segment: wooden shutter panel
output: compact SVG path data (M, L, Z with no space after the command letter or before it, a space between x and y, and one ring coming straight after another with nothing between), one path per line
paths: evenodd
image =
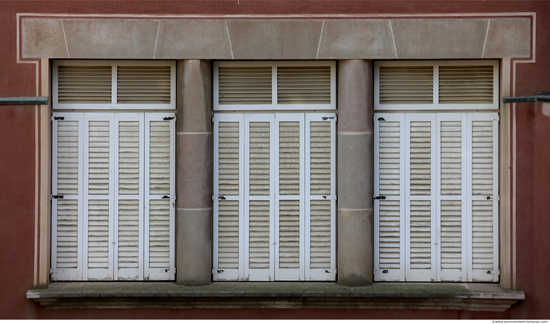
M111 103L112 75L112 66L79 66L59 65L57 77L58 81L57 86L57 97L59 103Z
M379 72L379 104L429 104L433 103L433 66L404 66L406 67L381 66Z
M249 269L269 269L271 264L270 260L271 256L270 251L270 237L271 239L270 230L270 201L250 201L249 212Z
M282 104L331 104L331 66L279 66L277 69L277 103Z
M439 66L439 103L465 103L469 104L476 103L493 103L494 81L494 65L474 65L472 66Z
M136 104L159 103L169 104L171 101L171 66L127 66L123 65L117 67L117 103Z
M219 83L219 105L232 104L244 104L248 105L255 104L272 104L272 67L219 67L218 73Z

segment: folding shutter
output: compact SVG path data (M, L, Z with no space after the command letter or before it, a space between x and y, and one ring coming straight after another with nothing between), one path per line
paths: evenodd
M82 271L83 265L80 257L82 246L82 220L78 215L82 215L83 203L82 194L83 172L82 158L83 114L73 114L63 117L54 114L54 119L52 123L52 244L51 258L52 280L81 280L83 275Z

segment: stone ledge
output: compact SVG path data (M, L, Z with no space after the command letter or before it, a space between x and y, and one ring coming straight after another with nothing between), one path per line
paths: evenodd
M32 289L27 292L26 296L47 308L308 308L341 309L457 309L480 311L505 311L518 301L526 299L523 291L503 291L498 284L484 284L470 283L458 284L436 283L377 283L371 286L361 287L347 287L332 283L293 283L219 282L206 286L180 286L174 283L160 282L156 283L150 282L88 282L84 283L52 283L48 289Z

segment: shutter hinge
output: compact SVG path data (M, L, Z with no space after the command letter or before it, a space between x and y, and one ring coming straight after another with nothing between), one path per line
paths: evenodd
M212 197L212 201L217 200L226 200L226 197L224 196L219 196L217 197L213 195Z
M172 269L167 268L162 270L161 271L161 272L168 273L174 273L175 275L176 271L176 268L172 268Z
M377 118L378 121L384 121L386 120L382 117Z
M222 273L225 271L222 269L214 270L213 268L212 273L214 274L218 273Z
M171 120L175 119L175 117L164 117L163 120Z
M382 200L386 199L386 196L373 196L373 200L379 200L383 199Z
M336 119L336 117L322 117L322 120L326 120L325 121L329 119Z
M64 120L64 117L58 116L52 116L51 120L53 121L56 120Z
M51 199L63 199L64 197L64 195L51 195Z

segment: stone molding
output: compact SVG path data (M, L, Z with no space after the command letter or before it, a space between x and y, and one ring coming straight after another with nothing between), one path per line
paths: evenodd
M510 13L510 16L484 16L461 17L446 16L394 17L337 18L331 19L294 17L286 19L226 18L149 17L145 16L129 17L98 16L90 17L21 16L21 58L98 59L216 59L220 60L353 59L465 59L526 58L531 57L532 16Z

